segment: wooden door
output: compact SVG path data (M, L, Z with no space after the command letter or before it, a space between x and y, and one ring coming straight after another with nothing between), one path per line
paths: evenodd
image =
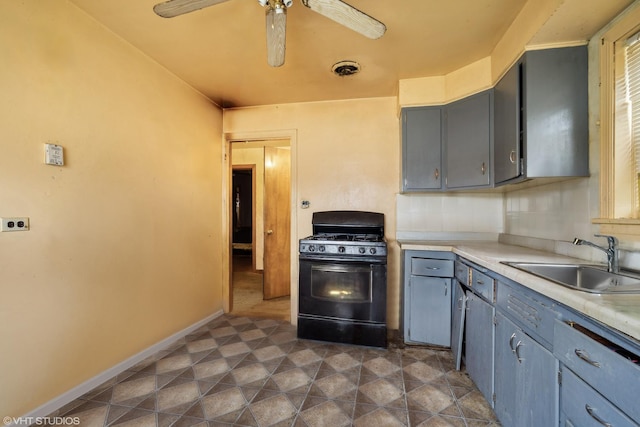
M265 232L264 245L264 264L263 291L264 299L269 299L290 295L290 149L278 147L265 147L264 198L264 228Z

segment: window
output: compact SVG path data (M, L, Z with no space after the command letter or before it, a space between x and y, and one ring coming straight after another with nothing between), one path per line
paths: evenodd
M601 207L600 217L592 222L600 224L600 231L605 234L628 235L640 239L640 7L636 7L618 18L604 34L601 41L600 60L601 119L600 123L601 139L600 197Z

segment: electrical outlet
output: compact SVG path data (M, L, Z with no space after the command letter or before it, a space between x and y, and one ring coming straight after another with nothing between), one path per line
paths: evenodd
M1 218L0 232L21 231L29 231L29 217L14 217L12 218Z

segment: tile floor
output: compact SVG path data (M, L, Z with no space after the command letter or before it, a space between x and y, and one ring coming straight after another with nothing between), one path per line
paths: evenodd
M314 426L385 426L453 426L460 427L499 426L491 409L465 373L454 371L450 352L423 348L381 349L296 339L296 328L285 321L223 315L154 356L121 374L51 415L78 417L82 426Z

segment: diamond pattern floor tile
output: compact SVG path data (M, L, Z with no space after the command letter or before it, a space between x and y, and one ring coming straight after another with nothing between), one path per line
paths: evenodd
M285 321L223 315L65 406L51 416L78 416L82 426L152 426L173 427L188 426L323 427L359 426L370 427L416 426L425 427L499 427L491 408L464 371L455 371L450 351L413 347L398 349L380 349L297 339L295 327Z

